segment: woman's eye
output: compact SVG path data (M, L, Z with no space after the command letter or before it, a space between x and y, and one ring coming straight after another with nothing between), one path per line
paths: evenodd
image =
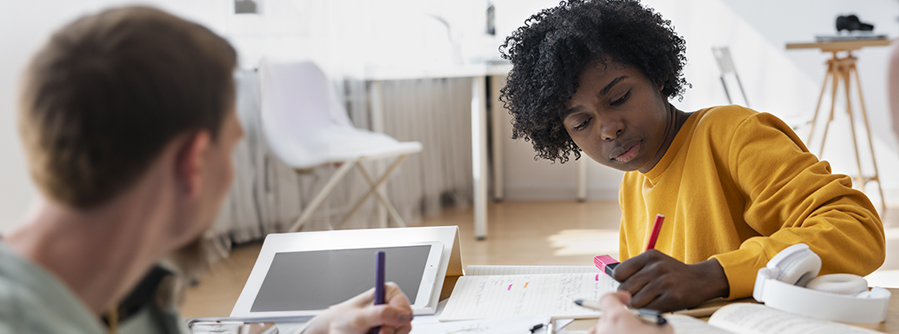
M588 118L573 128L576 130L581 130L585 128L591 119L592 118Z
M612 106L616 106L621 104L625 102L629 96L630 95L630 91L627 91L622 97L616 100L615 100L610 103Z

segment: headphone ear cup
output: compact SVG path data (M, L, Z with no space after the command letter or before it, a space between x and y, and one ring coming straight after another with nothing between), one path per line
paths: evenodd
M868 285L866 280L861 276L849 274L830 274L817 277L808 282L806 288L822 291L846 295L854 295L868 291Z
M792 268L786 269L784 271L784 275L782 281L791 283L792 284L800 286L804 286L812 279L816 277L819 272L821 265L821 260L816 254L812 253L814 256L805 257L797 261Z
M771 258L765 267L758 270L752 296L768 307L812 318L858 323L869 323L882 322L886 319L891 295L890 291L876 287L868 290L866 281L859 276L844 274L827 275L811 280L819 273L822 261L806 244L799 243L786 247Z
M780 272L778 280L786 283L800 286L804 286L812 279L816 277L820 270L822 263L820 257L809 249L806 249L791 255L776 265Z

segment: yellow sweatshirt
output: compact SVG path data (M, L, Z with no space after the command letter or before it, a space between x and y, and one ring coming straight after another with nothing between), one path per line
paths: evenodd
M828 163L817 159L790 128L775 116L736 106L723 106L700 110L691 115L679 131L666 153L654 168L645 174L635 171L626 173L620 188L622 219L620 230L620 257L622 261L643 252L655 215L660 212L665 218L655 249L690 264L716 257L724 270L730 287L730 299L751 296L757 272L777 253L792 244L805 243L823 260L821 274L840 273L869 274L883 263L885 256L885 239L881 220L867 196L851 187L851 179L845 175L832 174Z

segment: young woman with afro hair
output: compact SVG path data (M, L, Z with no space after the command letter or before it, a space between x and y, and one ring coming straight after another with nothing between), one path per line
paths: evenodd
M774 116L734 105L712 107L690 112L679 110L668 101L682 95L688 85L681 72L686 62L684 40L661 15L633 0L571 0L533 15L507 38L500 50L513 66L500 98L513 116L513 137L531 141L538 157L563 163L584 154L600 164L626 172L620 186L620 264L613 273L623 293L632 295L629 305L669 311L692 307L712 298L743 298L751 295L757 273L776 253L792 244L805 243L824 260L821 273L852 273L864 276L881 266L886 253L882 221L867 196L852 188L849 176L832 174L828 162L818 160L788 126ZM656 213L666 216L655 250L644 252L645 242Z

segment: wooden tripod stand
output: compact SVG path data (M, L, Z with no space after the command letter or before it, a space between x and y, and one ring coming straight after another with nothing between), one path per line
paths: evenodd
M856 66L857 58L852 55L852 51L867 46L878 46L889 45L889 40L857 40L853 41L828 42L820 43L805 43L787 44L787 49L812 48L819 48L823 51L832 53L832 58L827 61L827 70L817 104L806 144L811 144L822 101L828 85L828 78L831 82L831 103L829 116L824 126L823 136L821 142L821 148L818 152L819 156L823 156L823 151L830 123L834 120L834 112L836 104L836 97L841 81L843 84L846 101L846 106L858 170L858 175L855 181L859 189L864 190L866 183L873 181L877 183L882 209L886 208L882 187L879 176L873 144L858 73ZM855 81L859 107L871 156L874 174L866 177L863 172L861 160L859 153L859 145L856 132L855 121L851 100L851 83L853 77ZM846 51L846 56L841 58L837 52Z

